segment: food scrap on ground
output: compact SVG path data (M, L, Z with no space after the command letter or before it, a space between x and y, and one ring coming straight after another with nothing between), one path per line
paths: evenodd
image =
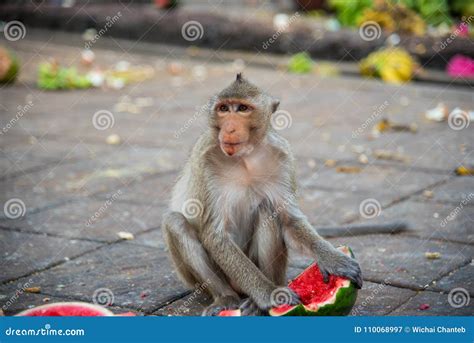
M368 164L369 160L366 154L360 154L358 157L358 161L363 164Z
M460 176L474 176L474 166L461 165L455 169L455 173Z
M389 150L379 149L375 150L374 150L373 154L374 158L382 160L396 161L403 162L405 163L409 161L408 157L398 152L394 152Z
M134 239L134 235L131 233L129 232L121 231L116 234L120 237L118 238L120 238L124 240L132 240Z
M433 191L428 190L424 190L423 193L422 193L425 198L432 198L434 195Z
M40 293L41 289L41 287L28 287L24 289L26 291L24 292L31 293Z
M40 63L38 71L38 79L37 83L39 88L45 90L84 89L94 87L105 87L113 89L120 89L128 84L145 81L153 77L155 73L154 67L146 65L131 66L129 62L125 61L120 61L112 68L104 70L97 66L92 67L94 63L95 57L94 53L89 50L84 50L81 55L81 63L89 69L80 73L76 67L62 67L57 60L53 59L48 62Z
M448 113L449 111L447 107L444 103L440 102L435 108L430 109L425 112L425 118L429 120L434 121L440 122L445 121L448 117Z
M420 310L428 310L430 307L430 305L425 303L426 304L420 304L419 307Z
M116 134L112 134L106 137L106 143L110 145L117 145L121 143L121 139L119 135Z
M120 100L114 107L115 112L121 112L135 114L141 113L141 109L143 108L152 106L154 102L151 97L140 97L133 99L128 96L123 96Z
M441 254L438 252L425 252L425 257L428 259L432 260L441 258Z
M92 84L85 74L81 74L73 67L61 67L56 60L51 60L53 61L41 63L38 70L38 79L37 84L40 89L49 90L79 89L90 88Z
M362 170L362 168L357 166L340 166L336 167L336 172L341 173L360 173Z
M407 132L416 133L418 129L418 128L417 124L413 123L409 124L402 124L393 122L385 118L381 120L373 127L372 133L377 136L381 133L388 131L401 132Z

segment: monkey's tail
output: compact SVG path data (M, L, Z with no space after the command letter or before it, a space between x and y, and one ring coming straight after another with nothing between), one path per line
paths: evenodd
M402 232L408 230L408 223L401 221L394 221L396 222L384 223L372 223L352 224L340 226L328 227L317 227L315 228L320 235L324 237L331 237L352 236L372 234L393 234Z

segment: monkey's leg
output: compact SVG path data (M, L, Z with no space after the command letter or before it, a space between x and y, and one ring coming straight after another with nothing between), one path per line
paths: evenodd
M286 284L286 275L288 254L283 235L282 225L279 219L272 216L272 212L268 207L262 206L259 210L259 215L256 222L253 239L250 248L249 255L251 259L267 277L277 285L282 286ZM264 311L260 310L252 299L248 297L240 306L243 315L267 315Z
M249 254L251 259L267 277L277 285L285 285L287 262L288 257L287 250L283 235L282 225L278 217L274 218L270 209L263 206L259 211L259 215L257 219Z
M196 287L196 284L202 284L204 289L212 296L214 300L213 304L206 309L204 314L209 315L214 315L227 308L234 308L238 306L239 301L239 297L226 280L225 276L220 269L210 258L200 242L196 231L181 213L174 212L165 215L163 222L164 235L173 261L180 276L187 285L191 287Z

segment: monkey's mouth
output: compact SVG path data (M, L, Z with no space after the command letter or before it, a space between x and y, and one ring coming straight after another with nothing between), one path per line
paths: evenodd
M222 145L225 146L238 146L246 142L222 142Z
M229 156L232 156L236 154L242 147L247 142L221 142L221 148L224 153Z

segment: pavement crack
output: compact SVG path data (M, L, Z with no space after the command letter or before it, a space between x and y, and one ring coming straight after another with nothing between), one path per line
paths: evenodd
M151 310L151 313L153 313L164 307L169 305L183 298L192 293L192 290L188 290L177 295L170 297L164 301L163 301L157 305L157 307Z
M85 255L99 250L105 247L122 241L123 240L118 240L120 241L115 241L111 243L104 243L104 244L88 250L74 256L70 257L67 260L63 260L52 263L42 268L36 269L32 271L18 276L13 278L7 279L1 282L0 281L0 286L5 285L12 282L15 282L23 278L28 277L41 272L49 270L63 264L77 259Z

